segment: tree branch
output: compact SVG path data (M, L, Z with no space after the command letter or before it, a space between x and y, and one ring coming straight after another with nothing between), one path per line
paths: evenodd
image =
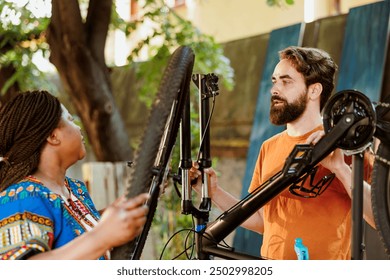
M80 11L78 0L69 0L65 1L59 0L52 0L52 14L51 21L48 28L48 35L47 39L49 44L52 46L60 46L64 48L64 52L51 52L50 60L55 66L62 65L64 60L62 54L71 51L74 45L85 44L85 34Z
M113 4L112 0L107 0L103 1L99 0L90 0L89 5L87 18L86 25L87 43L95 59L101 67L106 67L105 60L104 50L110 21L111 17L111 11Z
M69 48L75 42L86 42L85 30L82 19L79 5L78 0L69 0L65 1L59 0L52 0L53 9L52 20L58 21L56 27L59 29L62 36L65 36L63 41L67 44L63 47Z

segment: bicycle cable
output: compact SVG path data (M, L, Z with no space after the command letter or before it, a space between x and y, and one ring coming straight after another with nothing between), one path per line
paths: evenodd
M206 132L209 128L212 116L214 111L216 101L215 103L216 98L213 94L212 101L212 105L208 120L207 121L203 135L202 135L200 143L199 148L197 155L197 162L200 158L201 148L203 144L203 142L205 138Z
M192 229L194 228L184 228L186 229L181 229L173 234L168 240L164 246L160 255L160 258L158 259L162 260L162 258L166 249L168 245L172 240L175 236L182 232L187 231L191 232L196 230Z
M168 245L173 239L176 235L185 231L188 231L188 234L191 233L196 233L200 234L206 239L218 246L220 246L226 249L233 250L234 248L230 246L223 240L223 244L221 244L213 240L213 238L207 234L204 234L196 231L195 229L191 228L185 228L187 229L183 229L179 230L172 235L168 240L164 246L160 255L160 260L162 260L165 251ZM174 259L178 258L180 256L185 253L188 259L191 259L193 252L193 248L195 245L194 240L193 238L192 244L187 247L186 244L187 244L185 239L185 249L180 253L173 258ZM190 255L187 254L188 249L192 249L192 251ZM188 238L187 234L186 240Z
M190 234L194 232L193 231L189 231L187 234L187 235L184 242L185 251L187 259L191 260L194 252L195 242L195 237L193 233L192 239L192 243L190 247L189 247L187 247L187 244ZM190 248L191 248L191 252L189 256L187 250ZM194 219L192 216L193 228L194 226Z
M179 254L172 259L173 260L177 259L179 257L185 253L186 253L187 259L190 260L192 259L188 257L187 251L190 249L192 249L193 252L194 244L193 244L191 245L188 247L187 247Z

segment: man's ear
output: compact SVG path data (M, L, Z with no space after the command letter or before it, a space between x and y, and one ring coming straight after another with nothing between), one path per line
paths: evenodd
M54 129L47 138L47 142L50 144L55 145L57 145L61 143L60 139L58 137L57 131L58 132L56 129Z
M309 97L311 100L315 100L319 98L322 92L323 88L321 83L313 83L315 84L311 84L308 89Z

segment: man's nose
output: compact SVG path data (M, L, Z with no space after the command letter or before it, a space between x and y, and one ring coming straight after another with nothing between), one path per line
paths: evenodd
M279 94L279 90L276 83L273 83L273 84L270 90L271 95L275 95Z

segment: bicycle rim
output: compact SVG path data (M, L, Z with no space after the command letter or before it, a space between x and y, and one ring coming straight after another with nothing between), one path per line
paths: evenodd
M373 211L376 227L379 233L380 239L384 245L385 251L390 260L390 168L389 164L390 156L390 145L384 145L381 143L378 148L377 155L381 158L388 161L386 162L376 158L373 168L372 176L371 193L372 205Z
M152 107L148 123L144 132L141 144L135 156L134 165L131 170L129 184L127 190L126 197L131 198L141 193L148 192L152 195L148 202L149 211L143 231L139 237L128 243L115 248L112 253L112 259L139 259L142 253L143 248L151 226L156 209L161 186L166 178L168 166L173 148L178 134L180 123L185 101L189 94L189 89L194 60L194 55L191 49L185 46L180 46L172 55L164 72L157 94L155 101Z

